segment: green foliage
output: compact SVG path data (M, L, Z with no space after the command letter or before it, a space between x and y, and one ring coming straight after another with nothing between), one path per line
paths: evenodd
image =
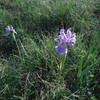
M92 0L73 0L39 0L8 0L6 1L1 1L0 5L3 10L4 11L8 10L10 15L11 14L13 17L12 23L8 23L8 21L5 21L9 24L12 24L17 27L24 28L24 30L26 30L30 32L36 30L49 30L54 29L58 27L62 28L63 27L68 27L66 28L72 27L76 30L81 31L83 34L84 30L88 30L90 27L92 22L91 17L93 11L94 5L93 6L94 1ZM9 7L9 10L8 9Z
M60 67L60 56L56 54L54 49L55 43L53 38L49 36L49 38L43 35L41 37L37 35L34 39L28 38L23 38L22 43L22 44L24 48L24 52L22 46L20 46L20 51L22 56L14 55L10 57L5 60L1 59L1 66L0 64L1 70L1 75L0 80L1 84L1 92L0 90L1 95L0 96L5 98L2 99L12 100L11 99L11 98L16 100L25 99L23 100L28 100L34 98L39 100L43 99L44 100L67 100L65 99L71 100L69 99L76 100L77 100L77 98L83 99L81 98L88 98L88 93L89 91L91 93L90 98L92 94L92 93L91 89L94 87L89 88L88 86L91 85L94 75L94 68L99 64L99 60L97 58L97 53L98 48L95 48L96 41L92 42L92 46L91 46L86 50L85 51L85 46L82 42L81 40L81 36L77 36L78 38L76 46L71 50L69 52L65 60L63 72L61 72ZM37 43L35 40L37 40L38 39ZM28 54L26 56L25 52L26 53ZM3 68L1 67L4 66Z
M95 18L94 11L99 11L98 3L93 0L0 0L0 34L4 32L3 28L7 25L13 25L18 34L10 34L7 38L0 36L0 100L99 100L100 97L98 92L99 88L99 72L100 74L99 65L99 40L100 36L99 35L98 14ZM76 33L77 37L77 41L74 48L70 48L66 57L62 56L56 54L55 49L55 45L56 43L54 39L57 37L59 27L60 28L68 28L72 27ZM95 7L94 3L96 5L96 9Z

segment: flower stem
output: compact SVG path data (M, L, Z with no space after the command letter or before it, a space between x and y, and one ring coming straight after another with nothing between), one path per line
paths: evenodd
M60 58L61 63L60 64L60 69L61 73L63 73L65 64L66 59L66 55L62 56Z

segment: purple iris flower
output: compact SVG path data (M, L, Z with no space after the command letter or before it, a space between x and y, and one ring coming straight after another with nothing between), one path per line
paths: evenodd
M9 26L5 27L5 33L1 36L6 37L10 35L10 33L14 33L17 34L15 30L12 26Z
M14 28L11 26L7 26L5 29L5 30L7 33L11 32L15 32Z
M67 51L67 46L69 45L73 47L75 45L76 41L76 34L74 34L76 33L72 34L71 29L68 29L66 33L64 29L61 29L60 31L60 35L55 39L58 41L58 45L56 46L55 47L57 53L59 54L63 54L67 53L68 49Z
M55 46L55 47L57 54L59 54L64 55L62 54L67 54L67 50L68 51L66 47L67 46L62 45L59 45Z

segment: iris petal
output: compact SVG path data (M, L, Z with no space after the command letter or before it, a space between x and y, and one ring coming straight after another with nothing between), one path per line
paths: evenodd
M60 45L59 45L55 46L55 47L57 54L61 54L62 55L67 54L67 50L68 51L66 47L67 46Z
M70 38L71 38L72 34L71 30L69 28L67 31L67 37Z
M65 34L65 29L60 29L60 33L61 35Z

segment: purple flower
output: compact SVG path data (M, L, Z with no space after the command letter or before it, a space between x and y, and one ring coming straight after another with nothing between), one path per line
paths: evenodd
M11 32L15 32L14 28L11 26L7 26L5 29L5 30L7 33Z
M1 36L6 37L10 35L10 33L14 33L17 34L15 30L12 26L9 26L5 27L5 33Z
M55 48L57 53L59 54L63 54L67 53L68 49L67 51L67 45L69 45L73 47L75 45L76 41L76 37L75 33L73 34L72 35L71 28L70 30L69 28L65 34L65 30L63 29L61 29L60 31L60 35L55 39L58 41L58 44Z
M61 44L65 44L69 45L74 46L74 45L76 41L76 37L75 32L73 35L69 28L67 31L67 32L66 34L64 29L61 29L60 31L60 35L55 39Z
M68 51L66 47L67 46L62 45L59 45L55 46L55 47L57 54L59 54L64 55L62 54L67 54L67 50Z

